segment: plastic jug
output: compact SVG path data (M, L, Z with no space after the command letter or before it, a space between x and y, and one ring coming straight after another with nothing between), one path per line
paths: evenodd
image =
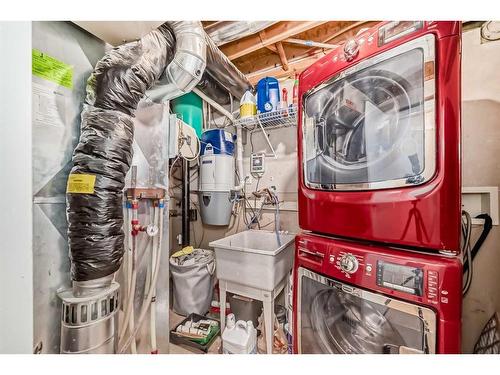
M257 111L256 106L256 99L254 95L248 89L243 96L240 101L240 118L250 117L251 116L255 116Z
M229 314L227 317L227 322L226 327L222 335L223 351L224 354L257 354L257 331L254 327L252 321L246 321L240 320L236 322L234 314Z
M258 82L257 87L257 108L260 113L275 111L278 109L278 105L280 101L280 92L278 80L272 77L265 77Z

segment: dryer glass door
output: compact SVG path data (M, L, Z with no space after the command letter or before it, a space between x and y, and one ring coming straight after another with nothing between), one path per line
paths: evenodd
M298 319L299 353L380 354L405 353L435 353L436 314L430 309L413 304L392 299L382 295L353 287L319 275L299 267L299 314Z
M340 73L305 95L303 112L304 180L308 187L324 190L368 190L420 184L431 178L435 171L434 60L434 36L427 35L363 61Z

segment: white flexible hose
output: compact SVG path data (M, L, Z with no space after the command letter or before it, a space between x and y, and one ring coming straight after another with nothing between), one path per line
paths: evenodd
M153 296L150 307L150 324L151 346L151 351L152 353L157 351L156 326L156 302L155 304L156 296L156 286L150 284L150 288L153 288ZM152 242L151 265L151 276L154 267L155 261L158 255L156 254L160 251L159 247L157 250L158 242L157 237L155 237ZM160 210L154 207L154 216L153 221L156 226L159 221L158 215Z
M127 235L127 240L128 246L126 254L127 264L127 278L126 276L127 284L127 297L124 299L127 306L130 297L132 282L132 232L130 227L130 223L132 219L132 216L130 208L127 208L127 223L126 227ZM137 352L137 347L135 341L130 346L131 353ZM130 317L127 321L125 315L123 320L123 324L125 325L129 324L131 319L133 321L134 318L131 314Z
M131 322L133 323L133 304L135 296L136 282L137 277L136 266L136 236L129 236L132 237L131 242L131 265L131 276L130 281L128 285L129 292L127 296L127 303L124 316L123 324L120 330L119 335L119 342L123 337L127 329ZM128 228L130 233L132 228ZM129 207L129 212L132 211ZM130 220L129 221L129 225L131 225ZM131 217L131 215L128 216Z
M153 276L148 293L147 292L147 297L143 304L136 327L135 328L119 351L120 354L123 354L131 344L132 340L134 339L143 323L145 319L147 311L149 309L156 285L158 277L159 272L159 268L161 257L161 251L159 251L157 255L154 269ZM160 210L159 230L158 241L160 247L162 240L163 220L163 206Z

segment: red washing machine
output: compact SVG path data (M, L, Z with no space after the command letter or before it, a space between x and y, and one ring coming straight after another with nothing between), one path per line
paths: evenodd
M459 257L447 257L436 254L424 254L329 238L317 235L304 234L296 237L296 252L294 272L294 309L293 336L295 353L339 353L348 354L361 353L460 353L461 339L462 264Z
M322 234L360 239L405 247L459 253L461 207L460 140L460 58L461 22L409 22L384 22L360 34L315 63L300 75L298 143L299 165L299 224L302 229Z

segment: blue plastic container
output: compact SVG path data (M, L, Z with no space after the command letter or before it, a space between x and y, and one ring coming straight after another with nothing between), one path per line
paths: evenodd
M278 80L272 77L265 77L258 82L257 87L257 108L259 112L264 113L266 112L277 111L280 100L280 90Z
M216 154L214 155L224 154L232 156L234 153L234 136L230 133L221 129L211 129L203 132L201 138L201 155L210 154Z

